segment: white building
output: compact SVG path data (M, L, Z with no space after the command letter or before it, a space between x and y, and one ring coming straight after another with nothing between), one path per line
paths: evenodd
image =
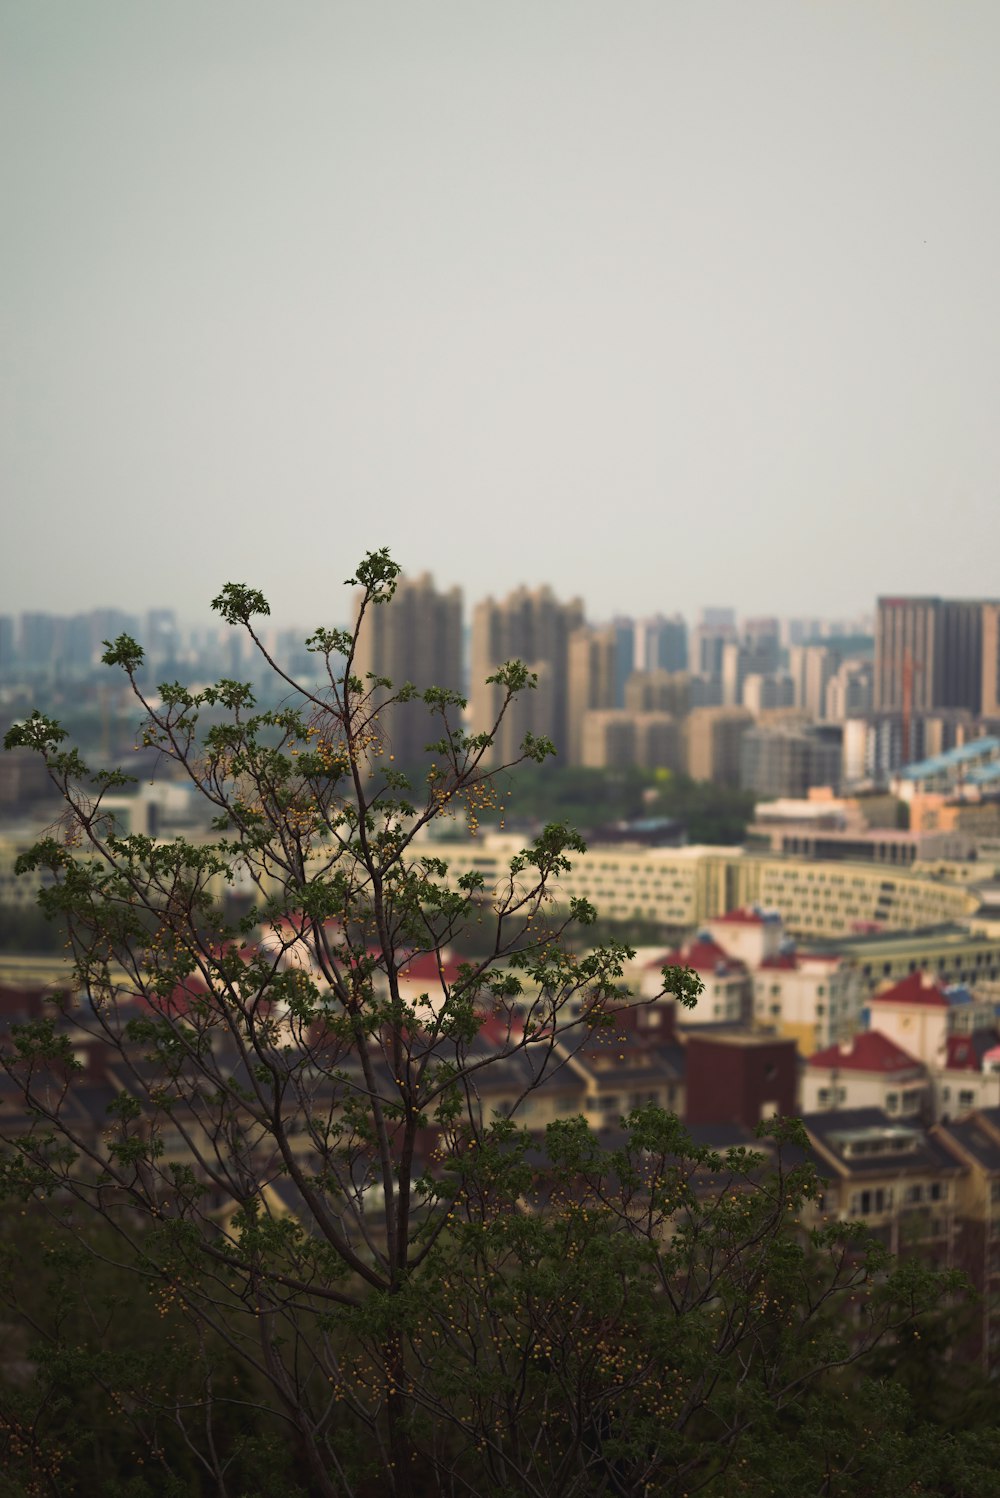
M879 1108L891 1117L910 1118L918 1116L931 1102L931 1085L926 1066L878 1031L870 1030L815 1053L806 1060L801 1079L801 1103L804 1114L869 1107Z

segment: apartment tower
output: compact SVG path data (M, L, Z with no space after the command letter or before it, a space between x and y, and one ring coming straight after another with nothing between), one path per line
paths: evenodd
M492 731L503 699L498 688L485 683L502 663L514 659L522 660L539 678L536 689L524 692L511 704L498 732L492 761L505 764L516 758L526 732L552 739L560 756L566 753L567 733L568 636L584 622L583 602L578 598L562 604L547 586L536 590L518 589L499 602L490 597L476 605L473 616L471 655L471 720L474 733Z
M369 673L388 678L397 689L409 681L421 690L434 686L461 692L463 687L462 591L457 587L443 593L436 589L430 573L414 578L400 577L392 601L368 608L359 636L353 672L362 679ZM388 707L379 718L388 750L400 765L411 766L423 760L427 744L442 737L441 721L431 716L423 703L412 702ZM360 601L360 594L355 599L355 619Z
M932 597L885 597L878 599L876 621L874 701L876 711L920 711L942 707L966 709L977 715L983 710L984 683L991 665L984 657L984 624L996 605L982 600L955 600Z

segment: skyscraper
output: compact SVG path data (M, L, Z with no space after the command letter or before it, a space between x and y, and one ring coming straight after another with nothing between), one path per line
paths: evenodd
M669 672L685 671L688 666L688 638L686 621L678 614L670 618L658 615L639 620L635 627L634 669L643 673L661 670Z
M472 727L476 734L492 730L502 701L499 688L486 686L486 680L505 660L520 659L539 677L537 689L523 693L511 706L499 730L493 756L495 762L508 763L516 757L526 732L551 738L561 756L566 752L567 730L568 641L570 633L584 622L583 602L578 598L562 604L548 587L531 590L520 587L499 603L491 597L478 603L473 613L470 690Z
M933 597L883 597L878 599L876 621L874 703L876 710L921 710L940 707L965 708L977 715L982 710L984 679L983 631L985 611L993 606L982 600L958 600Z
M1000 603L984 603L983 608L982 669L982 693L981 710L984 716L1000 718Z
M362 679L369 673L388 678L397 689L409 681L421 690L434 686L462 692L462 593L458 587L439 593L429 573L413 578L400 577L392 601L368 608L360 631L353 672ZM443 736L443 729L420 701L394 705L379 716L389 751L402 765L414 765L424 758L426 745ZM360 603L355 599L355 618ZM456 714L451 719L458 726Z
M611 709L616 707L618 654L618 635L614 625L602 627L581 626L570 635L568 650L568 715L567 756L570 764L582 764L584 714L593 709Z

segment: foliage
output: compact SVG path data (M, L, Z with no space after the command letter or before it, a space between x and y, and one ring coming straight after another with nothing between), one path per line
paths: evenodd
M287 693L279 706L259 707L252 684L227 679L198 691L170 681L146 695L142 648L126 635L107 645L105 663L124 672L144 712L140 741L185 774L214 811L213 835L199 841L119 835L102 802L127 781L120 770L91 770L54 719L35 711L5 741L40 753L67 809L62 826L21 858L23 873L49 876L39 902L70 934L73 980L48 1019L15 1029L0 1058L24 1106L0 1165L2 1194L105 1226L77 1244L154 1288L169 1313L158 1380L148 1360L128 1363L129 1421L169 1410L191 1462L175 1478L229 1492L250 1428L233 1426L233 1397L294 1433L284 1478L320 1495L515 1494L682 1493L733 1485L744 1451L824 1416L833 1381L898 1328L924 1315L952 1282L892 1265L878 1246L847 1226L802 1240L801 1218L819 1189L796 1136L783 1125L761 1151L715 1155L695 1147L672 1118L653 1109L630 1115L620 1144L609 1153L578 1119L558 1122L541 1141L518 1128L518 1110L595 1030L618 1024L627 949L619 942L580 948L597 914L582 900L562 912L552 893L583 842L564 822L549 823L515 855L498 887L448 872L446 847L421 838L432 822L455 814L471 827L497 804L496 777L547 761L553 746L528 736L517 765L486 770L493 734L469 735L456 694L356 673L359 635L392 599L399 567L381 550L358 566L355 630L317 629L307 643L326 673L322 690L293 681L268 654L253 621L269 611L259 591L228 583L213 605L233 627L243 628ZM394 765L390 740L395 706L423 702L432 763L419 781ZM116 1338L88 1342L98 1387L119 1388ZM488 921L489 939L475 959L453 964L448 950L470 921ZM519 661L498 670L502 712L534 679ZM693 1004L700 986L693 972L665 969L663 995ZM497 1117L484 1099L496 1073L516 1081L509 1117ZM55 1341L61 1370L77 1318L93 1311L77 1299ZM68 1415L52 1437L76 1445L84 1432ZM250 889L256 905L243 915L226 894ZM77 1265L59 1294L81 1290Z
M729 845L742 843L756 802L753 793L695 780L678 772L635 769L619 771L563 766L550 760L542 765L528 764L519 767L509 777L509 797L505 802L505 820L516 825L544 821L549 815L588 831L623 820L647 817L667 817L682 822L690 842Z
M0 1219L0 1300L5 1332L0 1369L0 1469L4 1474L3 1492L20 1498L41 1492L86 1496L98 1492L130 1498L176 1498L228 1491L256 1498L305 1498L295 1476L295 1449L280 1413L266 1403L267 1385L184 1316L181 1302L97 1215L8 1206ZM194 1410L210 1418L192 1421Z

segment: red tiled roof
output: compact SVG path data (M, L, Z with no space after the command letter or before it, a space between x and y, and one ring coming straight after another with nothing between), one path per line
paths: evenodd
M200 978L191 976L183 983L174 987L170 994L161 998L151 994L134 996L134 1001L139 1008L166 1017L178 1017L187 1014L193 1005L204 1000L210 992Z
M946 1046L945 1070L979 1071L988 1057L995 1061L1000 1050L997 1031L992 1029L974 1031L970 1034L955 1034L947 1037Z
M399 977L416 982L433 982L449 984L455 982L459 975L460 964L450 959L443 959L433 952L426 952L410 958L400 965Z
M870 1030L861 1032L853 1038L849 1050L844 1050L838 1043L815 1053L807 1059L807 1065L816 1068L886 1073L923 1068L919 1061L878 1031Z
M665 966L687 967L699 972L716 972L724 968L724 975L739 975L746 971L744 962L730 957L715 941L708 937L701 936L646 965L650 968L661 968Z
M948 1000L942 987L926 972L916 971L888 989L871 996L870 1003L875 1003L913 1004L949 1008Z
M794 970L802 968L806 963L821 963L837 965L842 961L836 954L818 953L783 952L764 959L760 964L760 968L776 970Z

